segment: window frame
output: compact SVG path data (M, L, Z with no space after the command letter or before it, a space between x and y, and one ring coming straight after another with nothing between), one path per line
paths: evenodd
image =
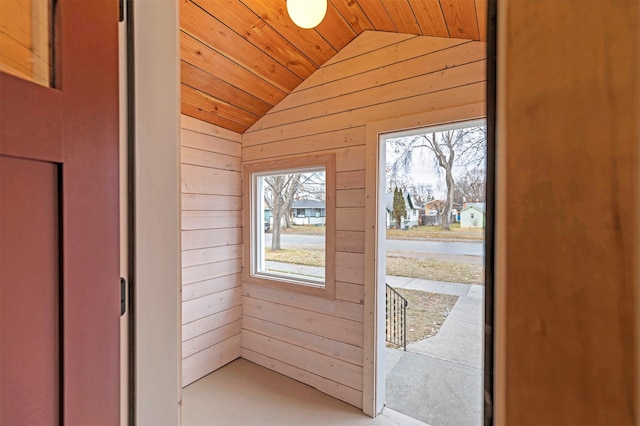
M242 271L243 281L250 284L311 295L333 299L335 298L335 217L336 213L335 204L335 154L323 154L300 157L290 157L274 160L252 162L243 164L243 222L244 259ZM323 285L320 280L306 279L292 275L273 273L266 273L257 271L257 263L261 258L265 248L259 242L264 232L264 204L258 200L257 185L258 178L266 175L277 174L285 174L292 171L303 172L307 169L311 170L324 168L326 181L325 196L325 228L325 276Z

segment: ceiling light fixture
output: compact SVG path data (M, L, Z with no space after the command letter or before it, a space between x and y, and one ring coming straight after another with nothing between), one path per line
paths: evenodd
M327 0L287 0L286 2L289 15L293 22L298 26L305 29L310 29L316 27L325 17L327 9Z

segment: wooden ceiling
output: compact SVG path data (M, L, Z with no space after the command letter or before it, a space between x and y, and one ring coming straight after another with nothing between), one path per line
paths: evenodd
M316 70L361 33L370 30L486 41L486 0L329 0L327 15L319 26L310 30L301 29L292 22L287 13L285 0L181 0L180 14L181 72L182 113L239 133L244 132Z

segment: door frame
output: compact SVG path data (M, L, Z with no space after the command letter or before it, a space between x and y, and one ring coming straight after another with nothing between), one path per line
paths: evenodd
M365 181L366 193L365 210L375 214L367 214L365 221L365 258L364 343L363 412L373 418L383 410L385 396L384 363L385 273L385 248L384 244L386 227L384 216L380 214L379 204L384 202L385 180L385 143L383 135L445 124L482 119L486 117L486 101L471 104L427 112L370 123L366 127L365 170Z
M118 124L117 34L118 2L114 0L79 2L72 0L60 0L55 3L53 30L55 34L55 70L52 89L0 72L0 154L55 163L61 171L62 207L60 248L62 281L60 314L62 321L60 340L63 373L60 382L61 424L87 424L98 418L107 423L116 423L119 417L119 334L118 319L120 300L118 246Z
M128 169L129 283L129 424L181 424L181 310L180 125L179 20L179 1L142 1L126 0L128 88Z

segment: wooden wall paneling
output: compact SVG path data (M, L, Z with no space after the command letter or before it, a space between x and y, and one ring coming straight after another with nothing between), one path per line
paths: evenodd
M284 98L289 91L261 78L250 70L240 65L191 35L181 31L180 38L181 60L191 64L216 77L232 85L239 87L243 87L245 92L250 93L256 97L269 104L274 105Z
M336 299L342 300L349 301L356 303L364 304L364 285L349 283L339 282L339 280L336 284Z
M314 74L312 79L307 79L304 84L298 86L296 91L306 89L348 77L361 74L371 70L407 60L416 57L422 56L433 52L470 42L466 40L440 38L436 37L410 37L396 43L379 48L358 56L352 56L349 50L351 45L347 46L330 64L317 70ZM389 36L397 38L398 34L393 34ZM345 61L349 63L348 67L344 65ZM389 49L389 46L394 46L394 49Z
M347 147L361 145L364 139L364 126L359 127L325 132L314 135L307 135L297 138L274 141L269 143L261 143L257 142L251 145L250 142L243 146L242 151L242 159L245 163L256 160L261 160L280 157L290 155L298 155L318 152L319 153L327 150ZM338 154L336 161L336 167L343 162Z
M182 252L183 267L187 267L226 260L241 258L242 252L242 244L237 244L239 245L222 246L190 250L186 250Z
M222 276L236 274L241 272L241 259L234 259L229 260L183 268L182 275L183 284L188 284Z
M336 150L336 171L341 172L359 170L364 170L365 166L364 155L365 148L363 144L342 149Z
M242 301L243 315L250 316L296 329L304 328L301 330L342 342L358 346L362 346L363 328L361 322L346 319L331 315L311 311L304 308L299 308L245 296Z
M240 357L240 350L241 334L236 335L183 359L182 380L182 387L186 386L201 378L220 367Z
M183 387L238 357L240 353L241 329L241 294L242 232L240 175L241 135L183 115L181 121L182 227L182 267Z
M411 6L421 31L422 35L440 37L449 37L449 33L439 0L408 0Z
M334 301L303 294L285 291L281 291L244 283L243 288L243 295L249 297L280 304L305 309L311 311L346 319L357 321L361 320L362 316L362 308L351 303L347 303L339 301Z
M215 152L211 152L185 147L181 147L181 160L182 164L202 166L223 170L240 171L241 162L239 157L229 156Z
M326 62L322 68L324 68L335 63L347 60L352 60L353 58L375 50L381 49L387 46L416 37L414 34L390 33L380 32L373 30L366 30L333 57ZM306 89L308 84L306 80L296 88L296 91ZM359 7L357 3L344 3L345 6L350 7L354 5Z
M196 194L234 195L239 196L241 192L240 189L240 172L237 172L183 164L182 169L182 187L183 193Z
M360 253L364 253L364 232L360 231L345 231L338 230L336 233L336 251L345 252Z
M394 115L413 115L421 112L426 108L433 110L442 110L475 102L486 93L486 85L484 80L479 81L475 80L448 90L435 91L423 94L407 93L408 97L401 99L391 99L385 103L369 105L341 113L324 115L320 112L318 116L307 120L270 128L265 130L255 131L245 133L249 144L259 141L269 142L279 140L284 133L289 137L298 137L308 134L317 134L327 130L347 129L354 123L385 120ZM470 78L481 80L477 75L468 74Z
M336 214L336 229L342 231L364 231L364 220L363 220L366 210L363 208L339 208Z
M217 277L195 282L190 284L184 284L182 288L182 300L186 301L206 296L230 289L238 287L240 282L240 273L233 273L235 274L224 275Z
M183 210L206 211L224 211L228 209L239 210L241 207L241 196L235 196L214 195L204 194L188 194L182 193L181 202Z
M221 327L236 320L241 317L242 306L238 305L231 308L202 318L183 325L182 328L182 339L185 341L192 339L211 330Z
M398 81L390 75L393 81L377 81L376 85L372 79L372 87L365 92L355 92L338 96L334 93L327 93L327 98L301 108L270 113L268 114L251 128L251 132L258 132L262 135L268 128L290 125L294 127L296 123L303 122L316 117L328 117L337 121L345 121L335 117L345 112L353 116L358 107L366 110L375 108L375 104L364 106L363 99L374 99L380 104L385 104L390 101L396 101L428 94L466 85L472 81L468 76L474 76L478 80L486 68L486 61L481 60L458 66L442 68L431 73L425 73L415 77ZM406 66L409 68L414 67L418 69L423 67L422 63L414 61ZM409 73L419 73L417 70Z
M485 87L483 44L429 37L412 37L364 33L353 45L354 57L346 55L352 46L347 46L327 65L308 78L305 83L242 135L242 158L244 166L266 160L277 161L300 156L334 153L336 157L335 262L335 300L326 299L243 283L243 357L305 382L358 407L363 407L364 399L355 402L356 395L362 398L365 385L364 374L365 356L360 363L349 359L358 370L351 373L360 382L347 384L359 393L345 392L344 378L337 377L329 364L346 360L334 358L329 350L332 340L336 346L362 348L365 344L364 329L360 322L367 319L365 308L366 243L365 222L376 209L366 208L366 130L370 122L389 120L408 127L448 122L461 116L475 118L483 116ZM357 80L356 73L365 81L358 81L360 91L354 93L349 82ZM429 122L422 123L414 118L416 114L429 115ZM314 365L304 365L292 357L293 352ZM399 66L404 60L412 63L410 68ZM310 336L324 338L313 343ZM245 259L251 249L245 245ZM331 87L332 91L322 90L323 85ZM382 69L389 65L393 72Z
M353 189L349 190L342 190L336 191L336 208L357 207L364 207L365 203L365 193L364 189Z
M240 227L242 224L241 211L182 211L182 226L183 230L215 229L220 228L227 228Z
M352 189L365 188L365 174L363 170L353 171L341 172L337 173L336 180L336 190L347 190Z
M184 359L196 353L211 347L220 342L228 339L241 333L241 319L234 320L235 321L225 324L220 327L211 330L194 338L185 341L182 346L182 355Z
M221 140L235 142L240 145L242 140L241 135L237 133L185 115L183 114L180 119L181 129L181 145L211 150L215 152L219 149ZM206 146L193 146L192 139L197 136L187 132L196 132L205 137L210 141ZM183 135L191 135L186 137ZM227 154L233 155L231 152Z
M335 357L326 355L312 351L296 344L292 344L248 330L244 330L242 336L243 340L242 345L246 349L261 353L268 357L278 359L283 362L326 378L335 382L358 390L362 390L362 368L356 365L342 361Z
M218 292L218 293L183 302L183 323L188 323L210 315L214 313L226 310L232 308L241 304L241 287L236 287L231 289Z
M397 81L397 76L402 75L404 80L470 63L483 60L486 55L484 43L466 42L435 50L423 52L419 56L417 51L408 51L396 61L353 75L347 75L343 78L316 85L303 90L295 90L281 102L270 110L270 114L309 104L322 100L351 93L359 92L392 82ZM428 55L428 60L424 57Z
M264 321L248 316L244 316L242 322L243 328L263 335L272 337L285 342L303 347L328 356L334 356L338 359L357 365L362 365L363 357L362 348L357 346L348 344L292 328L269 322Z
M229 141L222 137L216 137L193 130L188 130L184 128L181 131L181 144L183 148L186 147L209 151L231 156L241 157L241 145L234 141Z
M242 240L241 232L241 228L227 228L223 229L204 229L183 231L182 238L183 250L189 250L203 248L234 245L240 244Z
M364 254L358 253L340 252L336 252L336 279L340 281L345 282L364 285Z
M243 347L241 353L241 357L257 364L265 367L307 384L325 393L359 408L362 406L362 392L357 390L296 367L285 363L277 359L268 357L257 352L252 351Z

